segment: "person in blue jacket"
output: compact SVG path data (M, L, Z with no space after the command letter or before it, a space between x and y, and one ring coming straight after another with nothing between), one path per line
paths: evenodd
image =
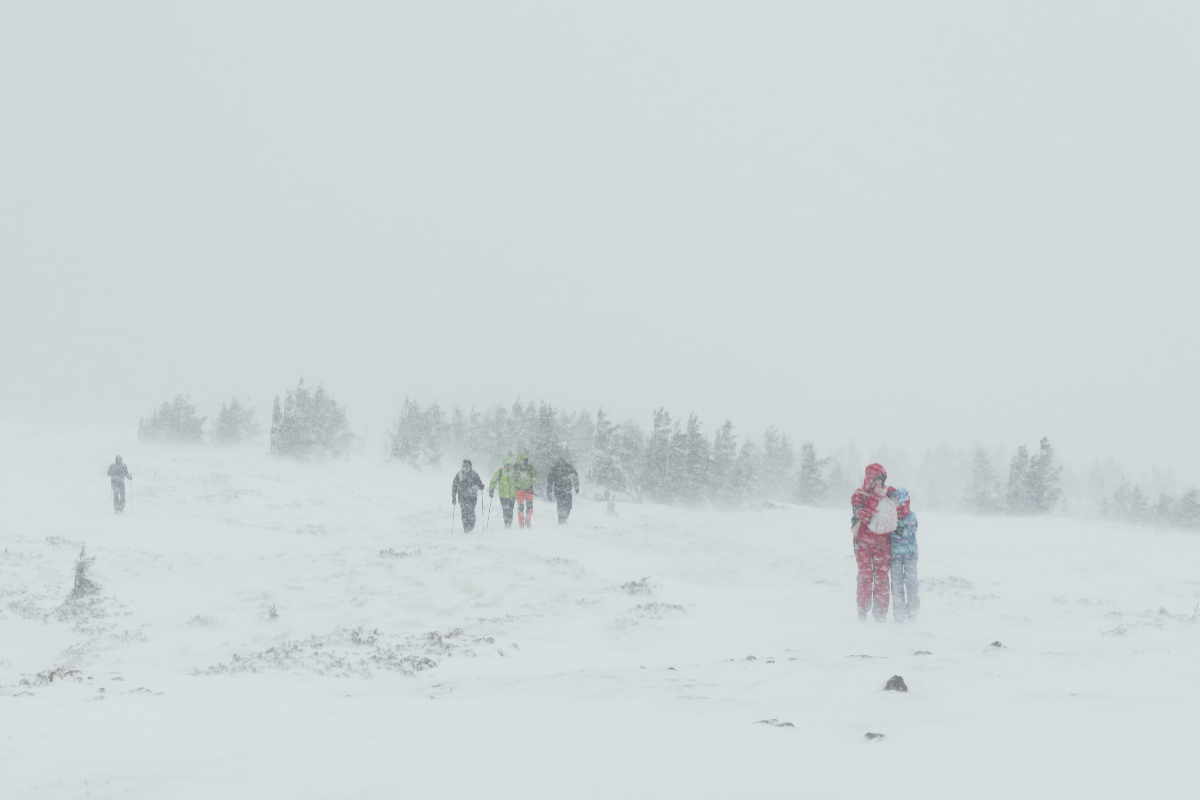
M894 622L915 622L920 606L917 563L918 559L917 535L918 521L910 506L910 498L906 489L893 489L890 496L897 504L897 529L890 534L890 580Z

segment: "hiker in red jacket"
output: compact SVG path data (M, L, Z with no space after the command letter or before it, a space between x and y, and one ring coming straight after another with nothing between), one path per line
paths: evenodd
M858 568L857 585L858 620L865 621L869 610L873 610L873 616L876 622L885 622L889 604L890 535L898 527L898 505L888 494L893 491L888 487L886 470L879 464L871 464L866 469L862 488L854 492L852 499L853 516L851 520L855 555Z

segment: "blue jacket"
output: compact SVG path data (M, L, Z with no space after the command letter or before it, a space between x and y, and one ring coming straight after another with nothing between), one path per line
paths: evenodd
M914 559L918 558L918 549L916 537L918 526L918 521L916 516L909 507L909 495L905 489L895 489L891 495L899 507L900 514L896 531L890 534L891 557L910 556Z

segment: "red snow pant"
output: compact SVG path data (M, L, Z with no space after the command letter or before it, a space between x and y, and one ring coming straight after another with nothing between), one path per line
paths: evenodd
M863 529L855 538L855 556L858 567L857 584L857 607L860 615L865 615L871 608L874 600L874 619L879 620L885 619L888 611L890 594L889 579L890 557L889 533L877 534Z
M525 527L527 518L531 524L533 505L533 492L530 490L518 490L516 493L516 505L518 512L518 519L519 527Z

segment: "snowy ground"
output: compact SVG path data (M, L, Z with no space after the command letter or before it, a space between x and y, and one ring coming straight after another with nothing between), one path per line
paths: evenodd
M613 518L602 503L581 500L565 529L543 501L530 531L502 531L497 504L487 534L450 535L449 472L426 476L370 458L320 465L274 460L254 450L148 448L103 431L4 428L0 520L0 795L45 798L391 798L400 796L645 797L746 797L768 792L793 797L1068 797L1187 796L1195 792L1191 766L1199 739L1200 539L1194 534L1063 520L976 519L923 511L919 499L923 612L914 625L857 624L846 512L790 507L733 514L623 504ZM112 515L104 471L120 447L134 475L132 514ZM66 604L81 543L86 543L101 592L88 603ZM908 694L882 691L896 673L905 677Z

